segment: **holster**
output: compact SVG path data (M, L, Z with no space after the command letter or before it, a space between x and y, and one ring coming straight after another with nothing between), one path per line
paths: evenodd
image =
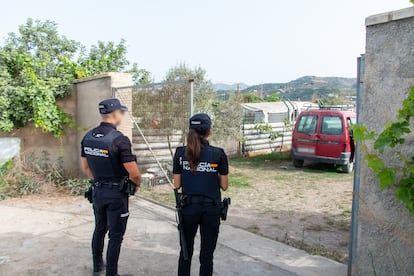
M89 202L90 203L92 204L93 202L93 185L91 181L90 182L91 184L87 190L85 191L84 196Z
M130 195L135 195L136 189L136 184L133 183L130 179L126 177L123 181L122 180L119 186L119 190L124 193Z
M231 198L224 198L221 204L221 218L224 222L227 218L227 216L229 205L231 205Z

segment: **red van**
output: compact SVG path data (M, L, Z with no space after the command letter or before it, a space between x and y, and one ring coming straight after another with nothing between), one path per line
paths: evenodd
M355 145L350 128L351 125L356 123L356 113L351 111L346 111L341 108L335 108L323 107L319 109L310 109L302 112L297 119L292 136L292 154L294 166L298 168L302 167L305 160L309 160L324 163L328 163L342 166L342 170L347 173L353 172L353 163L354 159Z

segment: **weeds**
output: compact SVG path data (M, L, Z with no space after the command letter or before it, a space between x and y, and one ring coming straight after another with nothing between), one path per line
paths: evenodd
M337 261L339 262L343 262L344 261L344 257L338 251L329 249L320 244L315 246L309 244L305 242L304 237L300 240L293 239L288 236L288 233L285 233L284 239L280 242L282 242L288 245L305 251L310 254L315 255L323 256Z
M247 177L243 177L243 175L235 173L236 174L230 174L229 177L230 188L247 188L252 186L246 178Z
M147 186L143 185L142 185L138 193L144 197L145 197L155 201L166 205L171 207L175 207L175 197L173 192L168 186L167 190L159 191L156 192L152 189Z
M283 161L287 161L291 160L291 157L289 152L273 152L273 153L261 155L245 158L240 158L232 159L232 162L242 164L247 164L255 166L262 166L266 162Z
M63 173L61 160L52 163L47 152L43 152L39 157L33 154L28 157L26 161L10 160L3 164L0 168L0 199L3 199L7 197L13 197L27 195L37 193L47 186L52 186L56 188L66 190L73 195L79 195L83 193L88 185L85 179L70 178Z

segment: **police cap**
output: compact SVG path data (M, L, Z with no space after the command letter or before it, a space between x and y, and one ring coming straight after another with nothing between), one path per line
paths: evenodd
M203 113L199 113L192 116L189 121L189 128L192 129L200 129L207 130L211 129L211 127L212 123L210 118L207 114Z
M117 110L126 111L128 110L126 106L122 105L121 104L119 100L115 98L111 99L108 99L104 100L99 103L99 110L100 114L108 114L113 112Z

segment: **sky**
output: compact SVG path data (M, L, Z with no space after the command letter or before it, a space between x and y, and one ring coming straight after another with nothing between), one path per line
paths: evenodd
M98 41L118 41L123 38L127 40L129 60L150 71L156 81L162 80L169 68L181 63L185 63L192 67L200 66L206 70L208 77L214 82L256 84L270 82L286 82L305 75L355 77L356 73L356 58L365 51L365 18L371 15L412 6L408 0L301 0L292 1L270 0L142 0L73 0L69 1L45 0L13 0L2 3L2 15L0 19L0 38L3 39L8 33L17 31L17 26L25 23L27 18L52 20L58 23L60 33L87 46L94 44Z

